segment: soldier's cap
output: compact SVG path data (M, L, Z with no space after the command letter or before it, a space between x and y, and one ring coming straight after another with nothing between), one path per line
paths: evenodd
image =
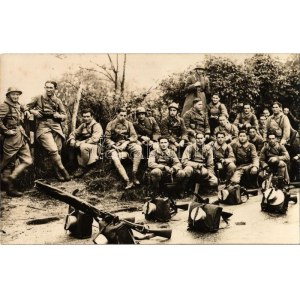
M19 89L15 87L9 87L6 94L7 97L10 93L15 92L19 93L20 96L22 93L23 92Z
M190 214L191 219L194 221L204 220L206 217L206 213L200 206L196 206L198 207L193 208Z
M141 114L142 113L146 114L146 109L143 107L138 107L136 110L136 114Z
M175 108L177 111L179 109L179 105L176 103L175 102L171 103L168 107L168 109Z
M201 64L200 63L196 64L196 66L194 68L194 70L199 69L206 70L205 66L203 65L205 64Z
M284 200L284 196L285 198L283 191L278 189L278 190L273 189L275 188L268 188L263 194L265 199L267 200L268 204L273 205L277 205L281 204Z
M193 104L195 104L203 100L199 98L195 98L193 101Z

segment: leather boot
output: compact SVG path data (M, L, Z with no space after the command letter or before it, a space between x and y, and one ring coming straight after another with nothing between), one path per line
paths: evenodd
M10 175L9 177L8 175L6 182L6 194L11 197L20 197L24 194L20 192L19 192L14 188L13 184L13 180Z
M56 167L54 168L55 174L56 179L62 182L64 181L64 177L60 174L60 170Z
M133 173L133 183L136 185L140 185L140 182L137 178L137 177L136 173Z
M64 181L70 181L71 179L71 178L69 174L65 168L64 168L60 170L61 173L64 178Z
M128 180L127 182L126 180L126 185L125 190L131 189L133 187L133 183Z

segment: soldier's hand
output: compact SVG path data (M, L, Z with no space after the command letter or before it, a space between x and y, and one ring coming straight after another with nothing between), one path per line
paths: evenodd
M69 143L70 147L75 147L76 142L73 138Z
M62 115L57 112L56 111L53 115L53 117L57 119L61 119L62 116L60 116Z
M252 175L253 175L257 174L258 170L258 168L254 166L254 167L251 168L250 173Z
M16 131L11 129L9 131L8 129L5 133L5 135L9 136L13 136L16 135Z
M142 136L141 139L146 142L147 142L151 139L150 138L146 136Z
M35 117L40 118L42 117L42 115L40 111L38 110L30 110L30 111Z
M29 111L25 111L24 114L27 118L29 118L31 114Z
M286 144L286 140L285 139L281 139L280 144L281 145L285 145Z
M184 148L184 145L185 141L183 140L181 140L178 145L178 146L182 148L183 146Z
M83 142L77 141L75 143L75 147L78 148L79 148L82 143Z
M299 159L299 155L297 155L293 157L293 160L298 160Z
M118 147L120 151L124 151L127 146L129 142L125 142L123 143Z
M170 173L171 168L167 166L165 166L165 170L169 173Z

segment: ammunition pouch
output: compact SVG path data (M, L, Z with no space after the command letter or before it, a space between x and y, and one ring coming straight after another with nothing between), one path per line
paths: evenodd
M176 214L177 210L173 201L172 201L167 197L162 198L158 197L146 202L143 207L143 212L145 216L146 220L156 221L163 222L168 222L171 218L172 216Z

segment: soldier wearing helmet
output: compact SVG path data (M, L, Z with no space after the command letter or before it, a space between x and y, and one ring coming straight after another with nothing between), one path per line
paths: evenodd
M168 116L162 120L161 127L161 129L162 135L168 137L170 143L169 148L176 152L180 156L179 152L183 153L183 148L187 145L188 141L187 130L183 119L178 115L179 105L176 103L171 103L168 107Z
M146 109L143 107L138 107L136 110L136 114L137 120L133 124L136 131L138 138L138 142L142 145L144 156L145 154L148 159L148 154L150 151L150 149L157 149L158 147L158 139L160 136L160 129L154 117L147 117L146 114Z
M195 98L199 98L202 100L203 104L203 110L206 111L207 102L206 99L209 96L210 92L210 86L209 79L205 74L205 70L206 70L203 64L199 64L195 66L194 71L195 71L193 75L188 76L185 87L186 94L186 98L184 104L182 112L182 116L190 109L193 107L193 101Z
M13 197L21 197L22 193L18 192L14 187L13 184L16 178L27 168L32 164L32 159L29 146L30 140L21 124L23 117L24 109L19 102L19 97L22 93L21 89L10 87L6 94L6 100L0 106L0 129L1 133L4 137L3 148L3 155L0 167L2 175L2 181L6 186L6 194ZM21 164L14 168L14 164L17 158Z

